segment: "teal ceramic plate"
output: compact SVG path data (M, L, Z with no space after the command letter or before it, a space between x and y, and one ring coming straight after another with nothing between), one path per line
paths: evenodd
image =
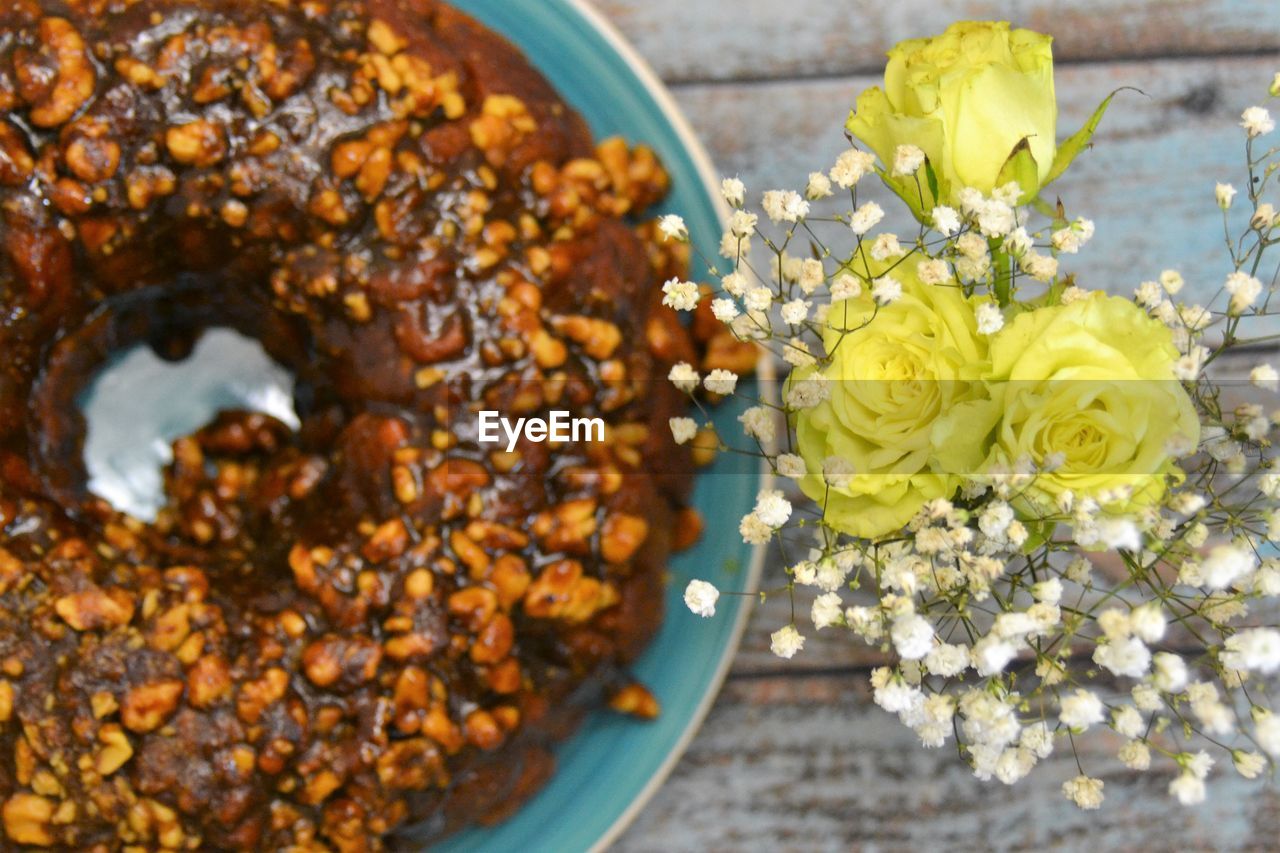
M698 546L673 560L667 596L667 616L658 636L634 670L659 698L663 710L660 718L648 724L600 712L558 750L558 771L549 784L509 821L491 829L469 831L448 840L440 849L451 851L579 851L603 848L623 830L669 773L711 705L739 641L751 598L723 596L717 617L706 621L691 614L682 604L683 587L694 575L711 581L723 589L755 589L763 556L744 545L736 530L741 516L750 510L762 476L754 458L727 456L699 476L694 503L706 519L706 531ZM616 31L585 3L574 0L454 0L456 5L514 41L590 124L597 137L618 135L653 146L671 173L674 191L667 207L685 217L695 243L713 255L718 244L722 211L710 162L664 87ZM715 416L726 428L739 413L726 405Z

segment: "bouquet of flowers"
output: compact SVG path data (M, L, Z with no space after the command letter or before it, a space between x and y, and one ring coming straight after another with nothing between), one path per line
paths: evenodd
M1050 38L1001 23L959 23L936 38L906 41L890 52L883 86L861 93L846 125L853 146L799 190L764 191L756 213L740 180L722 182L732 214L707 284L673 280L663 286L666 304L727 325L739 339L757 341L792 367L776 399L753 400L740 419L745 437L710 436L720 448L764 456L783 488L766 487L739 529L747 543L781 542L789 583L763 597L816 587L812 610L772 634L773 652L788 659L802 651L808 631L840 631L883 650L894 663L871 673L875 701L934 748L953 740L977 777L1014 784L1053 750L1106 727L1122 736L1119 758L1130 768L1168 773L1170 794L1186 805L1201 801L1215 751L1245 777L1259 776L1280 753L1280 710L1271 703L1267 678L1279 669L1280 473L1273 472L1272 436L1280 417L1264 405L1280 375L1265 363L1235 383L1215 371L1224 355L1278 340L1271 322L1280 218L1268 198L1280 159L1263 141L1275 128L1266 108L1250 106L1240 120L1248 178L1242 198L1226 183L1215 188L1231 266L1213 300L1197 305L1178 298L1185 282L1174 269L1138 286L1132 300L1095 291L1068 273L1068 260L1089 242L1095 227L1044 192L1088 145L1112 98L1074 135L1059 143ZM746 394L735 374L677 365L669 379L695 398ZM907 236L882 231L883 209L858 191L871 178L890 187L917 221ZM1104 783L1082 770L1063 790L1082 809L1100 806ZM695 579L684 596L693 612L712 617L720 590ZM675 417L670 426L679 442L707 440L712 425ZM666 217L661 228L671 240L688 240L679 217Z

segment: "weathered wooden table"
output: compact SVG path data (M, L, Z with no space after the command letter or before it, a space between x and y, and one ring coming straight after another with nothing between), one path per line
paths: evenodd
M600 9L622 29L670 85L724 174L738 174L755 190L802 186L807 172L831 161L844 145L841 124L858 91L876 82L885 50L900 39L930 34L961 18L1005 18L1055 35L1063 133L1076 129L1104 95L1122 85L1144 91L1119 97L1090 151L1055 188L1071 212L1095 219L1098 237L1072 264L1082 284L1126 294L1170 264L1184 272L1191 296L1214 293L1227 272L1212 189L1218 179L1242 186L1243 136L1236 125L1243 107L1266 101L1266 87L1280 67L1280 0L887 0L596 0ZM1280 788L1241 781L1230 768L1215 774L1208 803L1182 809L1165 794L1169 773L1131 774L1113 758L1117 744L1092 743L1081 757L1088 771L1105 779L1107 800L1101 812L1080 812L1062 798L1059 785L1078 772L1069 751L1060 750L1015 788L974 780L953 749L923 750L910 732L871 703L866 680L877 654L831 631L811 635L803 653L788 663L769 655L768 632L787 622L786 603L780 599L757 610L724 690L701 732L671 778L617 845L623 851L1039 848L1109 849L1275 849L1280 847ZM767 564L765 583L777 585L783 568L776 557Z

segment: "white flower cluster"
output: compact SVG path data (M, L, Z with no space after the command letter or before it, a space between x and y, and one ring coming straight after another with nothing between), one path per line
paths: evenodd
M781 401L760 401L737 416L751 452L764 455L781 483L762 490L738 529L744 541L759 546L785 536L790 552L800 536L813 547L787 570L785 595L809 599L807 622L783 625L771 635L771 650L784 659L804 653L806 631L841 631L890 658L870 674L874 700L933 748L955 738L976 777L1014 785L1057 748L1104 728L1118 735L1117 759L1132 770L1165 772L1170 796L1186 806L1203 800L1213 758L1199 746L1227 744L1232 768L1251 779L1280 757L1280 719L1250 685L1280 672L1280 481L1271 452L1280 406L1249 401L1227 404L1205 370L1231 347L1248 342L1246 323L1269 315L1273 286L1258 275L1264 251L1280 239L1280 212L1265 197L1280 169L1276 149L1254 158L1253 142L1276 131L1268 110L1251 106L1240 118L1250 153L1248 231L1231 245L1233 268L1218 285L1195 288L1220 295L1205 305L1185 300L1183 275L1169 268L1134 289L1134 302L1168 329L1178 354L1173 368L1202 420L1199 447L1172 438L1165 451L1182 466L1163 499L1140 503L1127 484L1100 493L1057 491L1053 507L1031 506L1023 495L1039 478L1065 464L1060 453L999 463L946 496L933 498L894 536L872 541L849 536L793 505L800 482L843 490L862 473L843 456L816 458L794 450L793 417L833 399L820 373L786 383ZM1041 223L1016 182L985 192L959 188L952 206L935 204L914 234L883 232L886 210L854 193L867 176L920 177L928 162L921 148L902 144L883 165L871 153L851 148L826 169L810 173L802 191L773 189L760 195L760 214L746 209L748 190L736 177L723 181L723 196L734 211L719 245L729 270L713 272L710 287L674 279L663 286L664 303L691 312L703 301L739 340L759 342L793 367L825 363L831 343L857 331L836 323L832 303L859 299L875 315L903 300L908 275L926 287L961 287L972 309L972 328L983 338L998 336L1013 319L1011 300L1047 298L1067 306L1091 296L1058 266L1086 247L1096 231L1093 221L1056 211ZM738 393L736 374L681 364L671 369L670 380L685 393ZM1062 785L1063 795L1085 810L1104 801L1103 780L1083 772ZM685 602L699 616L713 615L720 592L697 579L686 589ZM1248 391L1276 393L1280 372L1265 362L1248 370ZM670 428L678 444L693 442L701 430L692 418L672 418ZM673 241L689 239L684 222L666 216L658 229ZM1240 193L1220 183L1214 197L1224 212L1234 209ZM882 273L861 277L849 256L870 258ZM765 265L748 261L753 246L769 255Z

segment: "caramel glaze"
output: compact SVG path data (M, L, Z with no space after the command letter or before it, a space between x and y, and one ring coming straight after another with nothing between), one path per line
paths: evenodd
M673 546L689 539L689 455L671 442L667 421L684 407L664 378L672 362L742 368L755 358L727 341L698 342L657 300L659 280L679 272L685 258L635 217L665 194L668 179L650 151L611 140L594 147L586 126L509 43L435 0L0 1L0 669L0 788L5 848L379 850L408 828L424 839L508 815L553 772L549 748L601 699L646 715L656 707L620 675L661 619L662 568ZM111 354L141 341L177 358L211 325L237 326L298 375L299 433L257 414L231 413L174 446L165 509L153 525L118 514L86 492L76 396ZM558 407L609 421L606 443L561 446L525 443L512 455L476 444L474 409L481 406L520 416Z

